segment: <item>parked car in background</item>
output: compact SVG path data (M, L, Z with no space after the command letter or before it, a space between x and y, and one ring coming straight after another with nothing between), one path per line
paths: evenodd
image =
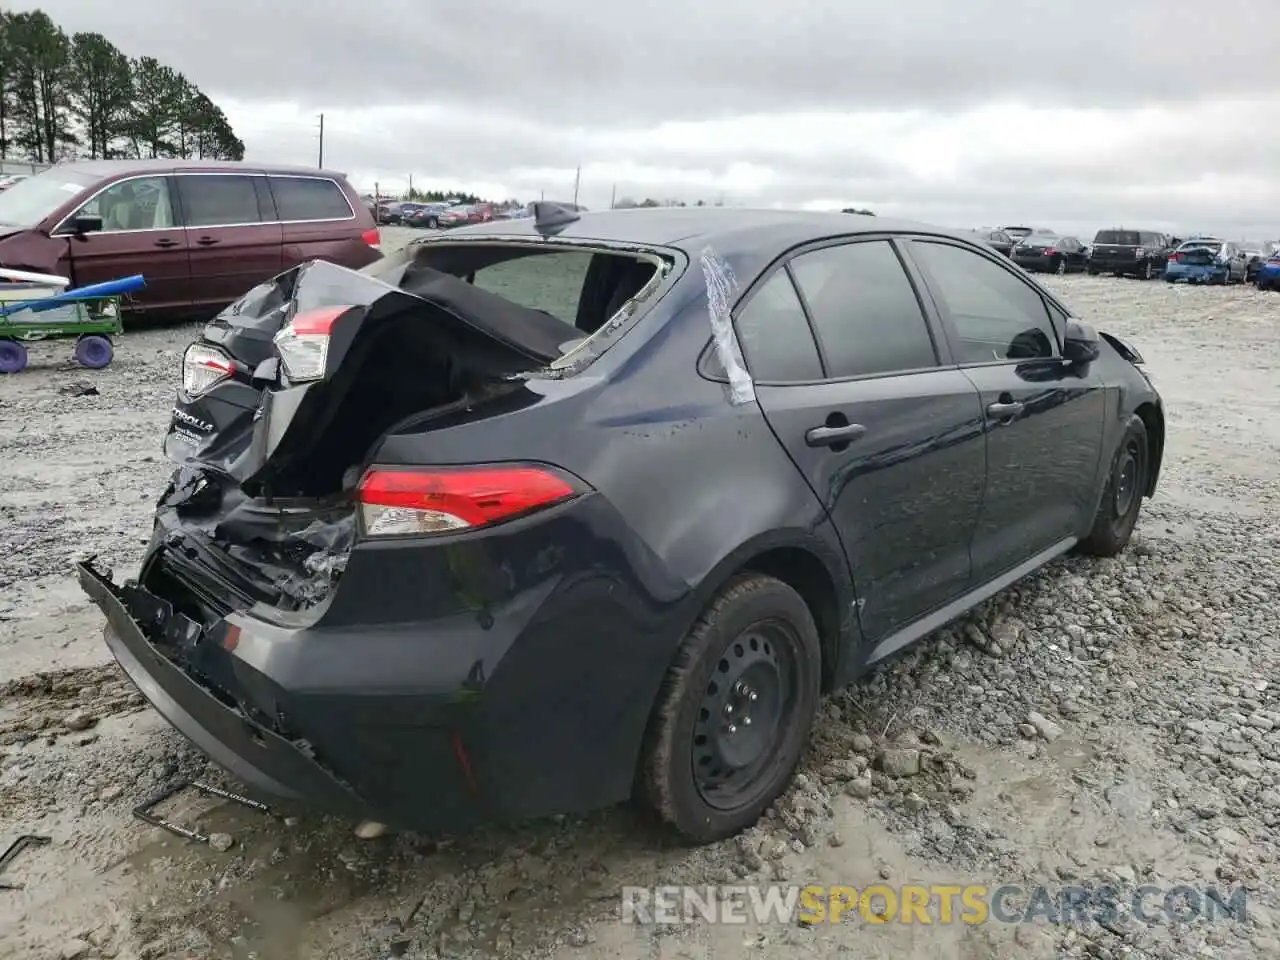
M1165 281L1178 282L1224 284L1244 281L1247 274L1247 259L1241 247L1236 243L1211 237L1202 237L1186 240L1167 258L1164 274Z
M0 193L5 190L26 179L28 175L6 175L0 176Z
M379 202L376 212L377 223L391 225L399 225L403 220L403 214L404 202L397 200Z
M361 272L308 263L248 293L188 350L166 450L176 461L139 574L123 586L89 560L78 565L81 586L107 617L106 643L125 672L173 725L255 792L291 796L348 816L429 832L602 808L638 796L686 838L707 843L751 827L790 785L822 698L1068 551L1111 557L1123 552L1160 473L1166 427L1162 403L1132 347L1073 318L1072 309L986 245L924 225L827 213L690 208L573 213L540 205L536 217L429 236ZM705 507L738 490L730 515Z
M124 305L129 312L210 313L241 297L246 290L302 262L321 258L357 270L381 257L378 227L343 174L310 168L268 167L236 162L165 160L93 160L64 163L29 177L0 194L0 266L68 277L76 287L141 273L147 285Z
M1262 266L1268 259L1270 254L1269 244L1255 241L1246 241L1241 244L1242 251L1246 259L1246 269L1245 282L1254 284Z
M1128 275L1148 280L1160 276L1174 246L1168 236L1156 231L1113 228L1098 231L1094 238L1088 269L1089 274L1111 273L1118 277Z
M1266 253L1266 259L1260 264L1255 276L1254 282L1259 290L1267 290L1280 289L1280 242L1270 242L1265 245Z
M1015 239L1002 230L979 230L972 233L974 238L986 244L998 252L1006 256L1010 256L1015 244Z
M483 202L475 204L462 205L450 208L441 213L438 225L442 228L449 228L474 225L491 221L495 218L495 206L491 203Z
M1063 274L1081 272L1086 269L1087 259L1082 243L1076 237L1032 234L1022 240L1012 248L1012 260L1027 271Z
M448 209L448 205L443 203L427 203L421 205L407 216L405 220L406 224L410 226L429 229L436 229L440 226L440 215Z

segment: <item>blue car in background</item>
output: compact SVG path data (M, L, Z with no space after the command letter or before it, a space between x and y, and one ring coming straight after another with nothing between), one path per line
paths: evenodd
M1244 282L1248 268L1248 258L1240 246L1232 242L1209 237L1186 240L1168 257L1163 278L1170 283L1181 281L1192 283L1226 284L1234 282Z
M1258 290L1280 290L1280 241L1267 244L1268 258L1260 264L1255 280Z

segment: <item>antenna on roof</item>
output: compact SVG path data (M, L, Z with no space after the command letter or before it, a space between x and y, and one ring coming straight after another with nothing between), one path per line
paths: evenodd
M532 203L535 229L542 233L550 232L556 228L560 228L580 219L577 212L564 205L552 202L542 201Z

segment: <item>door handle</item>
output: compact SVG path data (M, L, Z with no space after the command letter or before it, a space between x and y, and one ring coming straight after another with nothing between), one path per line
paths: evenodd
M212 237L201 237L195 242L199 245L204 246L209 246L214 245L220 242L220 240Z
M995 402L991 404L986 408L989 416L994 419L1001 420L1007 419L1017 415L1023 411L1024 407L1024 403L1013 401L1015 402Z
M853 441L865 434L867 428L860 424L848 424L839 426L821 426L812 428L805 433L806 442L810 447L832 446Z
M178 241L168 238L162 238L155 241L156 246L164 248L170 248L178 245Z

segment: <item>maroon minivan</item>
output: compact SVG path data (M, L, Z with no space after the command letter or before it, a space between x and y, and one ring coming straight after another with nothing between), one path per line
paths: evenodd
M303 262L320 258L356 270L381 258L376 221L342 174L315 169L260 166L238 162L164 160L95 160L61 164L26 179L0 194L0 266L68 277L75 287L141 273L147 284L126 307L133 312L211 313L237 299L254 286Z

